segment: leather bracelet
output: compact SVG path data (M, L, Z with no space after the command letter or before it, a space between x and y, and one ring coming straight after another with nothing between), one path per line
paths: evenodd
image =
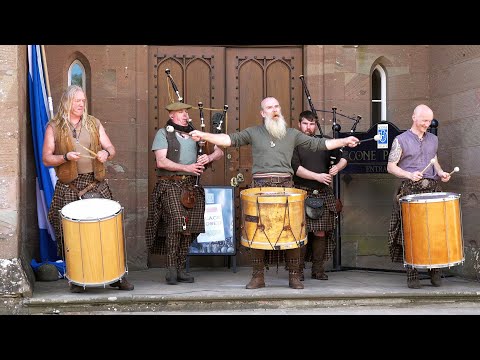
M70 160L68 158L67 155L69 153L65 153L63 156L63 157L66 162Z
M106 152L107 152L108 155L107 158L111 156L110 152L108 150L104 149L102 150Z

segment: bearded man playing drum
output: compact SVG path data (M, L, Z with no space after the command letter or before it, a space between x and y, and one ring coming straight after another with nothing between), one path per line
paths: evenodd
M387 168L388 172L403 180L396 193L389 227L388 238L389 249L392 262L404 262L404 251L401 227L400 198L407 195L442 191L438 179L444 182L448 182L452 176L447 172L443 171L437 159L438 141L437 136L427 131L433 119L433 112L428 106L421 104L414 109L412 117L413 122L411 128L398 136L393 141L389 155ZM416 267L407 266L407 287L416 289L421 288ZM439 268L432 268L428 270L433 286L441 286L441 273Z
M206 141L224 147L235 146L252 145L253 164L252 169L253 178L252 187L293 187L293 170L291 164L294 147L299 146L306 147L312 151L323 150L330 150L344 146L355 147L359 140L352 136L340 139L330 139L310 137L293 128L288 128L285 120L281 113L281 108L277 99L270 96L262 100L260 113L264 124L247 128L239 132L228 134L213 134L195 130L189 133L195 141ZM289 287L296 289L305 288L300 280L300 247L294 249L278 250L267 250L251 248L251 254L253 271L251 281L246 285L246 289L255 289L265 287L264 274L265 262L280 261L284 258L289 271Z
M53 166L58 177L48 215L49 222L54 226L59 256L64 257L63 242L63 236L59 212L64 206L81 198L96 197L112 200L112 193L105 179L106 171L104 163L114 157L116 152L114 147L100 121L87 113L87 101L82 88L72 84L64 92L61 97L57 113L48 123L45 134L42 155L43 165L48 166ZM119 280L114 282L109 285L122 290L133 290L134 286L124 276ZM76 293L83 292L85 288L70 282L70 291Z

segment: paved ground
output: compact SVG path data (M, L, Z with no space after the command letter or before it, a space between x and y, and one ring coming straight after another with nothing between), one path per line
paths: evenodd
M189 284L167 285L165 281L165 269L154 268L142 271L130 271L127 278L136 286L133 291L121 291L108 287L89 287L85 293L76 294L69 292L67 280L61 279L55 282L36 282L33 298L24 299L18 304L4 304L3 313L24 314L230 314L268 315L273 314L417 314L480 314L480 283L452 276L444 277L442 287L433 287L426 274L422 275L422 289L409 289L406 285L406 274L396 272L368 271L353 270L329 272L329 281L311 280L306 269L305 289L297 290L288 287L288 273L283 268L266 270L266 288L252 290L244 289L250 278L251 271L250 267L238 267L235 274L231 269L221 268L210 269L198 268L191 269L191 273L195 276L195 283Z

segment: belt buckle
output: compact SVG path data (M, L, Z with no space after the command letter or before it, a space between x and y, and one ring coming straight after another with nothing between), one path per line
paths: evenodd
M270 181L273 183L278 183L276 184L280 183L280 177L278 176L274 176L276 177L271 177Z

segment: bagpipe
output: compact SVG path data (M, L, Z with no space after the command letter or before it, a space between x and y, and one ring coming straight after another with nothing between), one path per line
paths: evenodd
M332 106L332 111L326 110L318 110L324 113L332 113L332 121L333 139L338 138L338 135L341 129L341 125L337 121L337 115L347 118L354 121L354 122L350 131L351 134L355 132L356 128L362 117L359 114L355 117L351 117L337 112L337 108ZM324 135L319 122L318 119L317 111L314 105L304 78L304 75L300 75L299 77L302 83L304 91L308 101L311 110L315 117L317 126L319 131L320 137L324 137ZM337 163L339 159L338 158L344 150L344 147L342 147L337 151L332 151L332 154L330 158L330 168Z
M358 124L362 117L359 114L355 117L351 117L337 112L337 108L333 106L331 111L327 110L318 110L324 113L332 113L332 121L333 139L337 138L339 133L341 129L341 125L337 121L337 115L347 118L354 121L349 133L354 133ZM317 109L315 107L312 100L304 78L304 75L300 75L299 77L302 83L304 91L308 101L311 110L314 115L316 123L320 135L320 137L324 137L319 121L318 121ZM344 146L339 149L335 149L330 152L330 159L329 168L337 164L342 156ZM342 211L343 205L338 195L339 195L340 185L337 176L334 179L334 186L336 201L336 209L339 214Z
M204 114L204 110L217 111L222 110L222 112L217 112L212 115L209 132L216 134L222 133L226 127L227 121L227 117L228 105L224 105L223 109L209 108L204 107L203 102L198 102L197 107L192 106L192 108L199 110L200 123L201 131L204 132L206 131L205 119ZM198 141L197 146L197 158L204 154L209 155L214 151L214 145L205 141ZM177 102L184 102L184 98L181 96L177 86L171 74L170 68L164 69L168 79L167 86L168 89L168 83L170 83L177 97ZM192 131L196 129L191 118L188 121L188 125ZM212 161L205 166L206 168L211 167L213 170ZM196 184L198 185L200 175L197 176ZM172 97L169 90L168 95L172 102Z

